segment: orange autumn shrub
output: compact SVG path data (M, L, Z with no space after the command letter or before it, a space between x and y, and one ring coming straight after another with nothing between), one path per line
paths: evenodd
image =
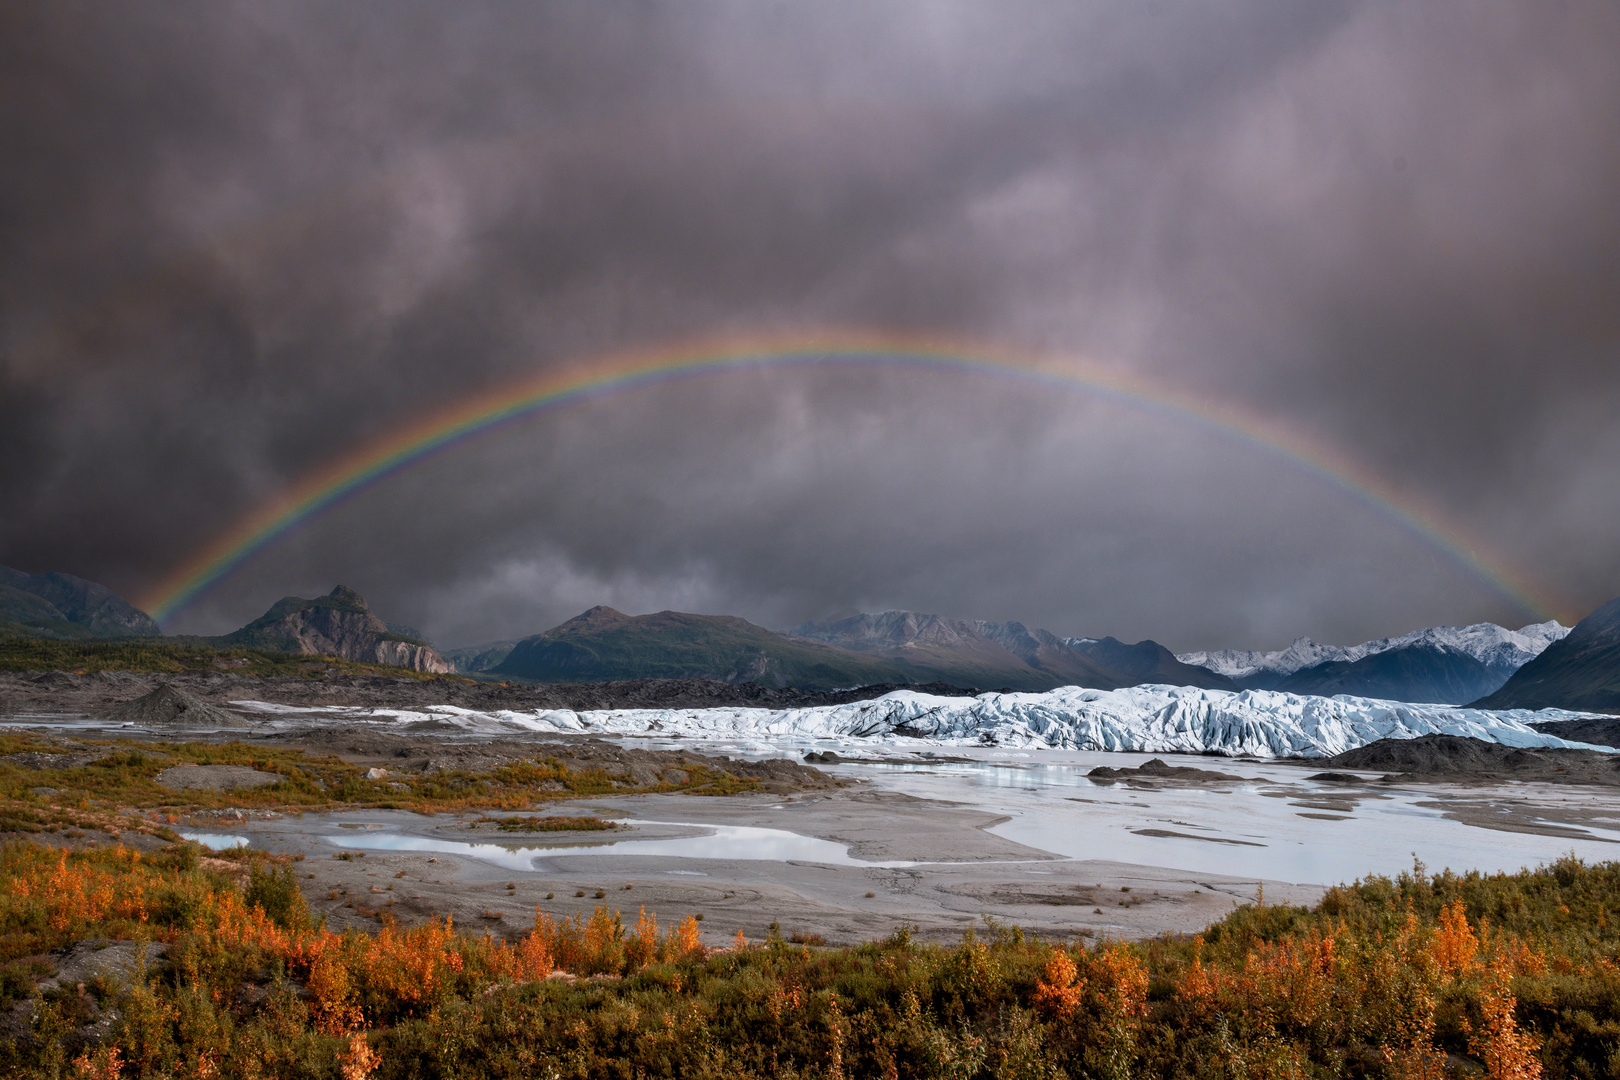
M1203 959L1204 940L1202 935L1196 935L1192 942L1193 954L1191 962L1181 974L1176 991L1176 1000L1189 1007L1196 1014L1203 1014L1214 1008L1227 994L1225 972L1205 966Z
M119 846L103 858L102 865L77 859L70 864L68 852L38 849L23 875L12 877L8 883L8 904L32 904L40 906L51 929L62 932L76 924L121 921L145 922L149 915L146 875L130 872L139 866L141 854Z
M1476 969L1479 942L1468 923L1461 897L1441 909L1432 947L1432 953L1435 964L1446 977L1453 981L1463 978Z
M1484 1020L1482 1029L1474 1033L1470 1040L1470 1049L1485 1063L1487 1076L1492 1080L1541 1080L1542 1068L1537 1052L1540 1042L1534 1036L1519 1029L1515 1016L1516 999L1511 988L1511 972L1503 966L1493 966L1486 974L1480 1002Z
M1339 997L1349 986L1341 970L1340 929L1333 926L1312 928L1302 936L1259 945L1249 954L1241 980L1244 993L1269 1026L1300 1035L1334 1021L1340 1009Z
M1139 1028L1149 1013L1146 998L1149 981L1147 969L1136 951L1123 943L1111 942L1103 945L1086 957L1085 980L1097 1012L1096 1035L1098 1043L1089 1053L1094 1072L1110 1080L1123 1080L1133 1074Z
M536 906L535 926L517 945L518 978L533 980L547 978L557 967L556 957L552 950L552 935L542 925L551 922Z
M578 914L555 921L548 915L537 912L537 920L530 934L541 942L551 957L556 969L566 971L579 971L584 968L588 955L585 945L585 926L583 916Z
M671 929L665 941L661 959L667 961L679 960L694 957L701 957L705 952L698 923L695 917L687 916Z
M1078 979L1079 971L1073 960L1064 952L1056 951L1048 961L1036 986L1032 1001L1037 1010L1051 1017L1067 1017L1078 1008L1085 990L1085 981Z
M89 1051L82 1052L73 1062L75 1080L120 1080L123 1064L119 1048L115 1045L99 1049L93 1054Z
M659 940L656 917L648 914L642 905L638 920L625 945L625 958L627 969L633 971L657 960Z
M374 1051L363 1034L356 1033L351 1037L347 1050L340 1058L340 1069L343 1080L368 1080L381 1063L381 1056Z
M581 945L582 957L577 970L585 974L620 974L625 968L624 929L620 913L616 911L609 912L605 906L598 905L585 927Z
M387 925L366 940L356 959L360 979L366 990L367 1011L376 1017L415 1016L426 1014L451 988L466 965L448 915L443 921L431 920L420 926L402 930L395 925Z
M1088 955L1087 982L1094 987L1099 1002L1101 1015L1108 1021L1133 1026L1147 1015L1146 995L1149 981L1147 969L1136 951L1123 943L1109 942Z
M363 1017L355 1000L356 992L343 937L323 930L297 943L287 956L295 973L302 973L312 1002L311 1011L318 1028L329 1035L345 1034L359 1025Z

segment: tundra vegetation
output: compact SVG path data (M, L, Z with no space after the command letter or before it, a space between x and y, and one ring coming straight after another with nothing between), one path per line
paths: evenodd
M678 769L666 769L654 783L638 783L608 763L571 768L560 758L543 756L509 761L484 770L444 769L428 772L404 768L369 769L334 756L307 753L299 749L233 742L141 742L79 738L66 744L27 734L0 736L0 832L22 829L135 810L143 811L144 820L170 823L196 810L233 808L247 810L402 809L428 813L469 809L524 810L553 801L618 793L680 791L692 794L725 795L760 789L759 781L727 772L695 757L680 757ZM238 765L279 776L278 782L252 789L175 791L159 782L160 774L181 765ZM512 831L546 831L570 827L554 819L502 818L499 827Z
M213 857L182 841L145 853L116 844L69 851L19 839L0 848L0 1012L13 1017L0 1048L0 1071L20 1077L728 1077L1137 1077L1141 1076L1594 1077L1620 1075L1620 970L1608 907L1620 893L1620 865L1564 861L1511 875L1412 872L1333 888L1314 909L1249 904L1194 938L1088 943L1035 939L992 923L953 947L919 944L903 929L885 940L846 948L794 944L774 926L767 940L706 948L695 914L665 928L645 909L629 917L607 906L560 921L538 909L533 926L512 940L458 931L447 919L403 929L384 914L376 931L335 933L311 921L291 860L243 850ZM129 976L40 991L47 954L88 938L162 943L163 958Z
M697 911L663 927L653 913L609 906L563 918L538 907L532 927L465 933L446 919L405 927L379 908L375 929L333 932L310 917L293 859L245 850L209 855L169 829L194 811L390 806L426 811L484 808L484 823L521 832L581 824L524 814L553 800L639 789L603 771L540 758L478 773L401 774L380 780L337 758L247 744L75 742L72 750L20 734L0 744L0 930L0 1075L27 1077L489 1077L962 1078L1285 1077L1620 1077L1620 931L1609 923L1620 892L1620 863L1588 865L1572 858L1512 875L1411 872L1332 888L1315 908L1249 904L1194 937L1127 942L1043 940L992 923L951 947L918 942L904 928L881 942L829 948L816 935L774 927L764 940L707 947ZM161 945L146 966L69 985L45 980L61 950L92 939ZM284 779L240 792L170 791L154 777L177 764L244 764ZM723 793L752 783L689 762L682 789Z
M310 656L267 649L235 646L220 648L201 638L171 637L84 641L57 640L0 634L0 670L21 672L60 671L80 674L104 671L167 673L206 671L229 671L248 676L322 678L332 674L377 676L395 680L468 682L460 677L417 672L407 668L360 662L332 656ZM383 639L415 642L412 638L389 634Z

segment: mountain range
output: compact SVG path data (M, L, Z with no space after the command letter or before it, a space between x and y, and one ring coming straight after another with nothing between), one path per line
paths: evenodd
M231 634L199 640L210 645L337 657L438 673L461 672L535 682L599 682L655 678L702 679L814 690L934 683L966 688L1038 692L1073 686L1106 691L1147 684L1226 691L1265 690L1304 696L1350 696L1435 704L1476 704L1489 708L1559 708L1620 711L1620 600L1606 605L1570 630L1554 620L1511 630L1492 624L1432 628L1346 647L1321 645L1305 637L1273 652L1223 650L1174 654L1153 640L1127 644L1111 637L1063 637L1016 622L969 621L906 611L871 613L774 632L739 618L671 612L634 616L599 606L531 638L438 652L415 629L382 621L357 592L340 585L324 597L284 597L259 618ZM157 623L105 587L64 573L31 574L0 566L0 634L80 640L161 635Z
M1150 641L1127 646L1112 639L1065 641L1044 630L1032 630L1019 623L967 622L929 614L893 611L825 623L806 623L786 632L775 632L735 617L672 612L633 616L598 606L550 630L515 643L502 658L485 668L490 674L546 682L580 682L648 678L701 678L807 689L837 689L863 685L945 683L959 686L1041 691L1072 685L1112 689L1154 680L1219 689L1236 689L1225 677L1180 663L1164 648ZM457 652L476 663L500 657L503 642Z
M1554 620L1511 630L1489 623L1458 627L1435 627L1346 647L1320 645L1303 636L1283 650L1273 652L1215 651L1180 654L1179 660L1223 674L1243 689L1277 690L1305 695L1347 694L1391 700L1462 705L1482 698L1501 688L1518 669L1571 631Z
M596 608L553 629L509 646L502 642L466 652L492 674L548 682L678 677L831 690L869 683L947 683L959 686L1039 692L1072 685L1107 691L1150 683L1218 690L1273 690L1303 696L1349 696L1439 704L1466 705L1499 689L1519 667L1570 631L1555 621L1509 630L1494 624L1431 628L1348 647L1322 646L1303 638L1275 653L1194 653L1177 656L1151 639L1128 645L1113 638L1065 638L1016 622L968 621L906 611L867 613L832 622L806 622L786 632L774 632L733 617L674 613L630 617L609 608Z
M1487 665L1514 671L1555 641L1570 633L1569 629L1554 620L1526 626L1514 632L1491 622L1459 627L1434 627L1345 647L1318 644L1307 637L1297 638L1288 648L1273 652L1226 650L1181 653L1177 658L1239 680L1268 675L1287 676L1306 668L1330 662L1354 662L1375 654L1420 644L1448 647L1467 654Z
M921 676L913 681L943 681L985 687L1004 687L1025 691L1040 691L1070 685L1113 690L1150 681L1218 689L1235 689L1226 677L1179 662L1167 649L1149 640L1128 646L1114 639L1064 639L1017 622L964 621L904 611L889 611L877 614L862 614L834 622L801 624L787 633L892 661Z
M597 606L544 633L521 640L490 673L543 682L594 682L649 678L699 678L730 682L757 682L767 686L818 689L917 681L902 666L812 641L780 635L736 617L699 615L669 611L631 617L606 606Z

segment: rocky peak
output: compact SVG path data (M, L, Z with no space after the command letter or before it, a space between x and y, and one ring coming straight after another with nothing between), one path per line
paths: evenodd
M265 615L223 639L225 644L313 655L328 655L368 663L378 663L426 672L449 673L455 669L425 642L390 631L386 623L372 613L364 598L356 591L340 584L326 596L312 599L286 597L270 608Z
M334 601L338 606L369 612L369 607L364 598L356 591L346 586L339 584L328 594L327 599Z

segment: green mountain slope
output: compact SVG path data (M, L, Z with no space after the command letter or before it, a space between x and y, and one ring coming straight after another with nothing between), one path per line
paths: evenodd
M646 678L706 678L735 683L756 682L766 686L829 689L881 683L930 682L910 665L857 654L821 643L785 637L736 617L696 615L669 611L633 617L600 605L545 633L522 640L491 673L547 682L593 682Z
M160 635L161 630L153 620L102 585L62 573L30 574L0 565L0 631L21 636L68 640Z
M1081 655L1044 630L1029 630L1020 623L967 622L930 614L888 610L881 613L866 613L833 622L807 622L789 631L793 638L813 640L875 659L901 664L925 678L961 685L1022 691L1045 691L1069 684L1101 689L1111 689L1130 684Z
M461 673L480 673L489 672L506 660L518 642L505 640L441 651L443 656Z
M1120 685L1162 684L1234 691L1238 689L1237 685L1224 676L1200 667L1182 663L1167 648L1150 639L1127 644L1109 636L1098 639L1071 639L1064 644L1116 674L1122 681Z

